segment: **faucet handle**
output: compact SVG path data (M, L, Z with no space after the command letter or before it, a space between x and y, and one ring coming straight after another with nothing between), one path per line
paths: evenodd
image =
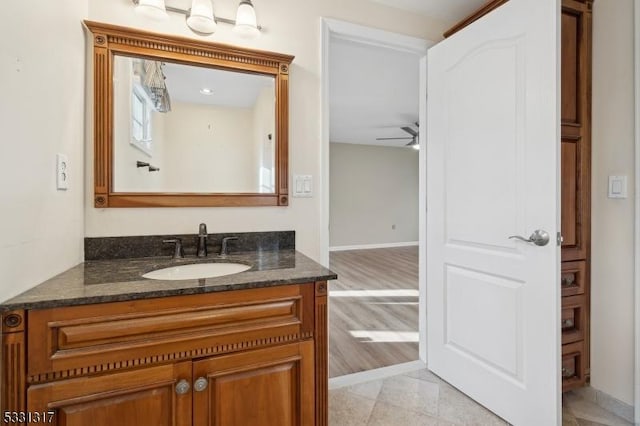
M175 259L179 259L184 258L184 252L182 244L182 239L180 238L172 238L174 239L169 239L163 240L163 243L168 244L175 244L175 248L173 258Z
M232 237L225 237L222 239L222 243L221 247L220 256L224 256L228 255L228 241L237 240L238 240L238 237L234 236L230 236Z

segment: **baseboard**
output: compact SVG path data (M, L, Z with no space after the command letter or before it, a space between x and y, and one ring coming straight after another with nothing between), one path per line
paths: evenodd
M360 250L369 249L390 248L397 247L418 246L420 242L416 241L412 241L410 242L401 242L389 243L371 244L357 245L341 246L337 246L329 247L329 252L337 251Z
M402 374L427 368L426 363L419 360L399 364L365 371L364 371L336 377L329 379L329 389L336 389L351 386L362 383L386 378Z
M582 388L574 389L573 392L584 399L591 402L613 414L624 419L633 424L634 422L634 410L633 406L629 405L606 393L590 386L586 386Z

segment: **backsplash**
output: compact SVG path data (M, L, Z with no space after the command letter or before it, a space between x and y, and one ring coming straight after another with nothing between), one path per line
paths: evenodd
M142 236L110 237L84 238L85 260L100 260L168 256L173 254L175 247L171 244L164 244L163 240L181 237L183 245L185 256L196 256L197 234L166 234L164 235ZM229 241L229 249L231 253L236 252L278 250L295 250L295 231L276 231L274 232L258 232L224 233L209 234L207 246L210 255L214 255L220 251L222 238L234 236L239 240Z

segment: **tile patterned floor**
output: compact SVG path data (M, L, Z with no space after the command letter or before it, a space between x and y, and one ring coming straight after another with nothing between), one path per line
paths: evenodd
M329 397L329 426L335 426L509 426L506 422L475 402L459 391L426 370L414 372L343 388L331 390ZM631 426L628 422L573 394L568 394L563 401L563 426Z
M613 414L590 401L579 396L573 392L566 392L563 397L563 426L632 426L632 424L626 420Z

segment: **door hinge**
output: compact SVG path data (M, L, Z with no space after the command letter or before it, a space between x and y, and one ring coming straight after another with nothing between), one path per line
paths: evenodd
M564 241L562 236L560 232L557 232L557 245L560 246L562 245L563 241Z

